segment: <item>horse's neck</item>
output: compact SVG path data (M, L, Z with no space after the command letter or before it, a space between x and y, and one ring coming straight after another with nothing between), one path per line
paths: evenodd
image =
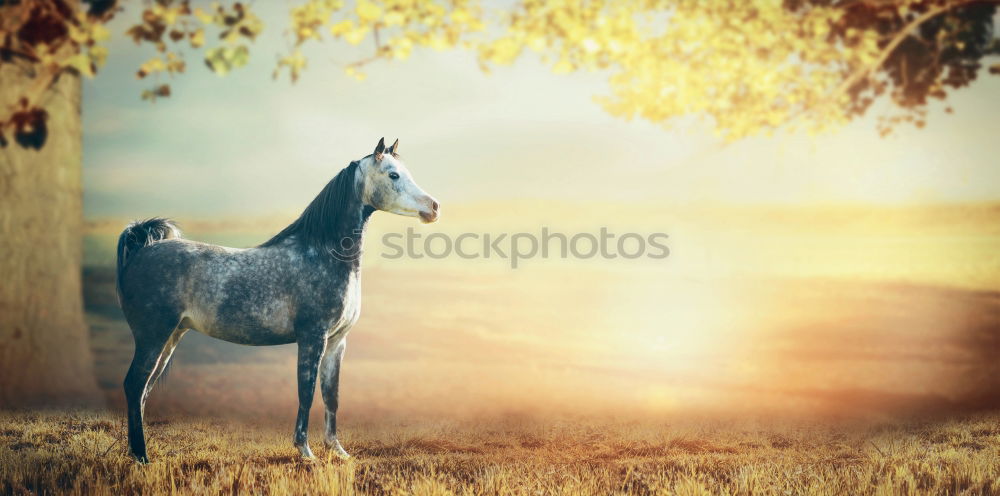
M344 215L339 219L335 239L340 240L350 239L352 243L360 249L364 240L364 234L366 230L369 218L374 211L372 207L364 204L359 196L355 196L348 203L348 209L351 215ZM361 181L360 175L351 179L357 182Z
M322 257L327 263L335 265L346 266L352 271L356 272L360 271L360 258L369 219L374 212L373 208L366 205L358 205L358 215L348 215L338 227L336 239L340 241L340 245L325 247L327 253Z

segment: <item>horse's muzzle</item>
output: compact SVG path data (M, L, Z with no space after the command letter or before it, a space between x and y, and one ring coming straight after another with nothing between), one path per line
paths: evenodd
M420 210L419 215L423 223L433 223L439 218L439 205L437 201L430 197L426 197L424 204L425 208Z

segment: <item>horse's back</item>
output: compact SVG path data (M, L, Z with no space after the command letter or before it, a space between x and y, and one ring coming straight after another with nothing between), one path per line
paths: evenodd
M173 294L169 289L177 289L176 293L180 293L181 288L173 288L178 285L183 285L193 275L197 275L196 268L209 260L218 258L236 250L179 238L174 238L152 243L145 247L129 261L122 279L122 291L126 300L123 304L136 300L148 300L151 295L146 293L153 292L157 296L170 298Z
M283 247L236 249L198 243L185 246L195 254L180 287L184 303L184 308L182 325L219 339L240 344L253 345L275 345L295 342L294 321L299 302L295 280L300 264L296 264L296 254Z
M148 245L130 260L123 278L123 310L134 332L151 328L161 333L179 327L192 329L223 340L244 344L281 344L294 342L291 321L293 313L289 300L274 290L283 271L263 253L224 247L183 239L170 239Z
M193 329L207 335L231 342L250 345L272 345L296 342L296 322L300 321L313 332L320 328L339 330L348 328L356 321L360 308L360 293L355 272L326 265L312 253L299 251L291 244L245 249L235 249L180 239L171 239L153 243L140 251L129 263L123 287L123 310L136 316L128 321L143 320L154 306L158 321L173 321L171 326Z

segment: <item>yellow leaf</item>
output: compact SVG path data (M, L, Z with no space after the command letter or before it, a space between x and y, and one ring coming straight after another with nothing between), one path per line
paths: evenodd
M382 11L380 7L369 1L365 0L360 0L356 7L356 12L359 18L364 22L369 22L377 19L381 17Z
M199 7L194 9L193 13L196 18L204 24L208 24L212 23L213 16L205 12L202 8Z
M172 26L176 21L180 13L178 8L163 9L163 20L167 26Z
M451 13L450 17L453 22L458 23L466 23L471 20L471 16L468 11L464 9L458 8Z
M91 58L95 65L99 67L103 66L106 60L108 54L108 50L106 47L97 45L99 46L94 46L89 49L90 58Z
M205 39L204 30L200 28L190 34L190 45L194 48L198 48L204 45Z
M344 39L352 44L359 44L363 40L367 33L368 28L363 26L352 30L344 34Z
M91 31L91 38L96 42L101 42L110 39L110 32L104 25L100 24L93 24Z
M161 58L157 57L153 57L145 62L140 67L140 72L143 76L157 72L163 71L166 67L165 63Z
M553 72L557 74L561 74L571 72L573 71L575 67L572 63L565 59L560 59L553 67Z
M351 31L354 25L352 20L343 20L331 26L330 29L331 34L335 36L342 36Z
M347 67L344 72L349 76L359 81L362 81L366 79L366 74L362 72L357 70L353 67Z
M81 74L88 77L93 77L94 73L92 69L90 57L83 53L78 53L66 59L63 64L64 67L71 67L77 70Z
M386 14L384 20L388 26L401 25L405 22L405 16L397 11L391 11Z
M70 24L68 27L68 35L71 40L75 43L79 45L84 44L89 37L85 31L81 29L74 25Z
M443 37L439 36L433 36L427 41L427 45L436 50L443 50L451 47L447 40Z

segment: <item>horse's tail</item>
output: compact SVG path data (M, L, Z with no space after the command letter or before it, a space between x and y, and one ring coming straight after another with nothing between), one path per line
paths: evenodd
M117 266L116 287L119 303L122 301L122 284L123 272L130 258L143 248L155 242L162 240L181 237L181 232L173 221L163 218L152 218L141 221L134 221L125 228L119 237L117 248Z

